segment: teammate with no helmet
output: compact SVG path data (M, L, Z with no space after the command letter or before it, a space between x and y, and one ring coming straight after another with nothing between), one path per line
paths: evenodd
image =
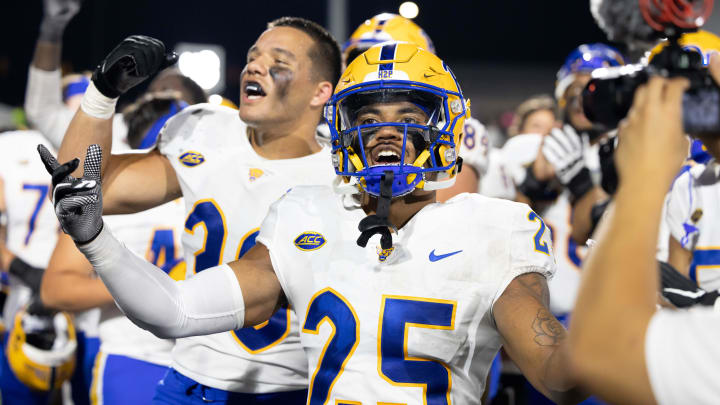
M270 204L290 188L299 184L330 184L334 176L329 164L328 152L315 141L315 129L339 76L341 67L339 48L330 35L317 24L296 17L284 17L272 22L249 50L247 64L241 76L241 98L239 112L223 107L200 105L187 108L170 120L160 134L157 148L148 153L122 156L109 156L111 131L108 119L120 94L151 76L173 60L160 41L146 37L131 37L121 43L99 66L60 151L62 160L84 155L88 144L98 143L103 147L104 213L125 213L144 210L183 195L187 217L183 239L189 277L208 268L237 259L253 246L258 227ZM304 403L306 396L307 382L306 357L299 343L296 321L287 307L279 310L267 327L240 329L216 335L178 339L174 349L172 369L159 386L155 401L159 403L201 403L208 398L223 403L237 401L248 403L263 400L272 403ZM87 241L91 236L76 235L76 241ZM215 295L215 288L205 293Z

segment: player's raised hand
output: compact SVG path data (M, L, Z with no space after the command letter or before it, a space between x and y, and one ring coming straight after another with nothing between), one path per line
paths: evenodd
M43 145L39 145L38 149L41 159L47 170L52 176L52 199L56 214L64 232L71 236L76 243L83 244L91 241L101 232L103 225L102 216L101 167L102 154L99 145L94 144L89 146L85 157L83 177L78 179L70 175L78 166L80 160L76 159L61 165L55 158Z
M81 4L81 0L43 0L43 17L40 28L40 39L45 41L56 42L60 41L65 28L71 19L79 12Z
M545 137L542 149L542 154L554 169L556 176L560 183L568 189L572 195L573 200L577 200L587 193L593 186L591 175L585 164L584 149L583 141L580 135L569 125L565 125L562 129L557 128L552 129L551 133Z
M565 125L562 129L558 128L553 128L550 134L546 136L543 143L542 152L547 161L553 166L556 175L558 179L563 185L567 185L585 166L582 139L570 125Z
M115 98L119 96L161 70L174 64L177 60L177 55L173 52L167 52L165 46L162 41L151 37L139 35L134 35L125 39L109 53L105 59L100 63L93 73L92 78L96 88L106 97Z

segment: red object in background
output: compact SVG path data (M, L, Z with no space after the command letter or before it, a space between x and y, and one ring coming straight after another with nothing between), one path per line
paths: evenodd
M714 0L639 0L641 10L644 18L649 25L654 29L658 31L663 31L670 26L675 26L684 29L696 29L703 25L707 20L712 10Z

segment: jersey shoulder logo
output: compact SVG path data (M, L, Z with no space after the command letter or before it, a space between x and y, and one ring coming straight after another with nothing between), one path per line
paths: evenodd
M378 245L376 248L376 252L378 255L378 260L381 262L385 262L390 256L395 249L395 247L393 246L387 249L382 249L382 247Z
M317 232L308 231L301 234L294 240L294 243L297 248L304 251L311 251L316 250L322 247L326 242L326 240L323 235Z
M261 177L264 173L265 172L261 169L257 168L253 168L249 169L249 181L253 182L254 181Z
M189 167L193 167L202 164L205 160L204 156L201 153L193 151L188 151L179 156L178 160L185 166Z
M449 253L436 255L435 253L435 249L434 249L429 253L429 258L430 262L435 262L446 258L457 254L462 252L462 250L455 251Z

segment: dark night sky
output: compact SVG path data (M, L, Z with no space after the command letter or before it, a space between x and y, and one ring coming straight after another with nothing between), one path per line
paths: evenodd
M92 69L116 43L131 34L144 34L160 38L171 47L178 42L195 42L221 44L227 50L228 66L228 85L223 95L237 100L237 77L244 64L245 54L269 20L285 15L302 16L326 25L326 0L298 1L287 0L245 1L212 1L86 0L82 10L69 25L65 37L63 57L67 67L77 70ZM433 40L440 56L452 66L483 66L491 70L503 66L531 70L536 66L551 72L557 69L568 52L580 43L605 40L603 34L596 26L589 12L587 0L560 1L518 0L491 1L487 0L416 1L420 6L420 14L415 20ZM0 102L17 105L22 103L26 78L26 71L31 59L41 13L41 0L7 0L0 2L0 14L4 17L0 29ZM349 0L349 31L366 19L383 11L396 12L401 1L375 0L357 1ZM486 77L460 77L461 83L474 82L494 79ZM550 91L555 77L549 76L545 91Z

